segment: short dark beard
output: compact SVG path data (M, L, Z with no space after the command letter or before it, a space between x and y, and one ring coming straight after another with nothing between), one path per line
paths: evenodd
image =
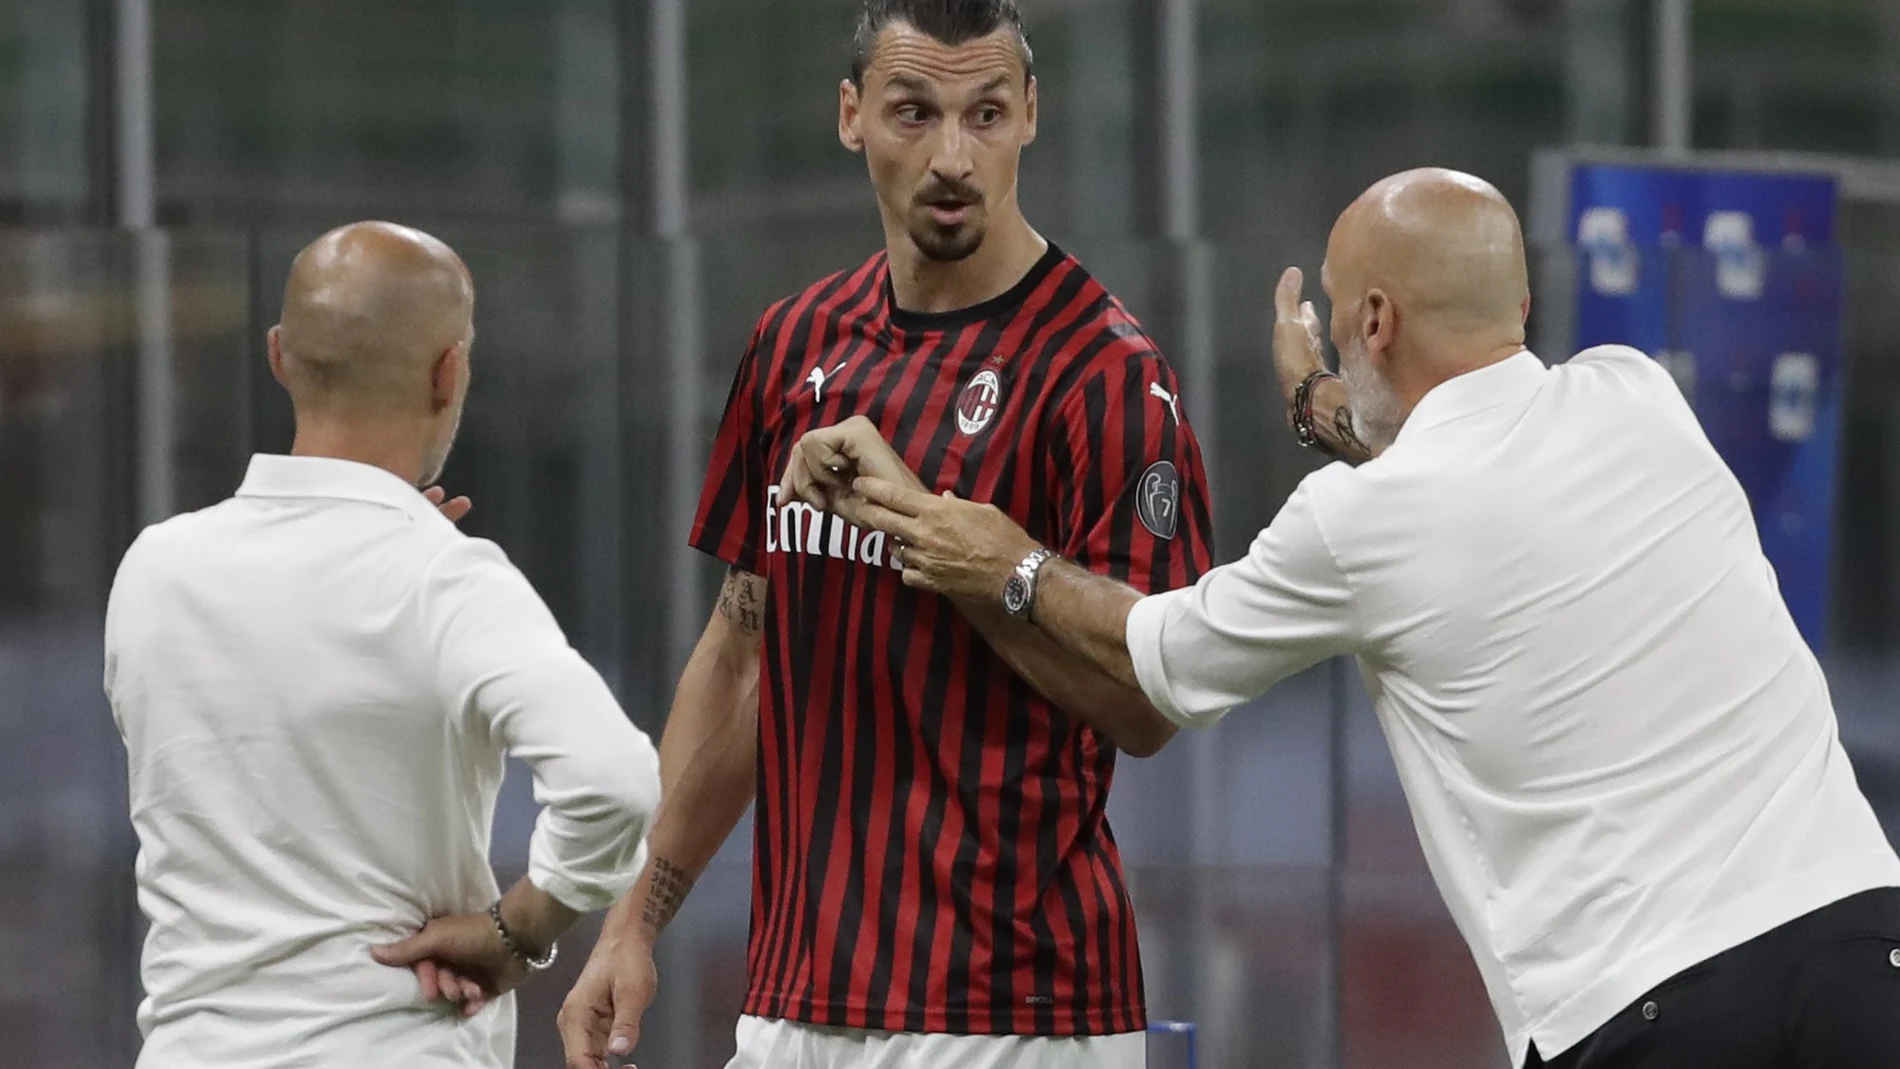
M938 227L930 222L921 227L912 229L910 235L915 246L927 259L942 263L953 263L966 259L980 248L985 236L984 228L967 225L948 229Z

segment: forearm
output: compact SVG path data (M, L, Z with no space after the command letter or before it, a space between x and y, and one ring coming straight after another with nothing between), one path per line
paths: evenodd
M997 605L966 599L954 600L959 609L1004 661L1037 691L1071 717L1095 729L1121 749L1135 756L1150 756L1172 737L1175 727L1156 710L1133 681L1132 667L1124 679L1104 670L1089 658L1063 646L1040 626L1047 590L1037 600L1037 625L1013 619ZM1059 565L1054 561L1043 570L1045 581Z
M502 919L508 930L522 945L520 949L534 957L540 957L574 924L581 914L565 905L552 895L536 886L524 876L511 887L501 900Z
M1073 656L1119 686L1141 694L1140 685L1126 643L1126 624L1130 612L1142 595L1129 585L1089 571L1074 562L1058 558L1049 562L1041 571L1032 617L1038 629Z
M690 889L749 807L756 789L758 693L758 668L756 644L749 659L701 644L683 673L659 751L664 802L648 839L648 863L628 895L609 917L608 927L639 932L649 939L656 938L678 911Z

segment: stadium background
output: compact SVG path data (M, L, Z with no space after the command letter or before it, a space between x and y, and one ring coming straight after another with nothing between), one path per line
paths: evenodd
M709 608L717 570L682 544L724 388L756 313L771 299L861 257L880 240L863 167L832 135L852 5L843 0L8 0L0 4L0 1068L131 1064L138 932L120 748L99 688L98 632L113 565L140 523L226 496L251 451L288 446L289 409L263 367L262 345L292 253L325 227L382 217L430 228L462 250L478 278L476 385L447 484L478 501L467 528L506 547L642 724L657 735L675 672ZM1317 266L1330 219L1366 183L1397 168L1441 163L1485 174L1527 210L1532 151L1556 145L1655 145L1686 134L1697 149L1800 150L1856 158L1876 196L1845 209L1847 398L1829 669L1850 751L1889 828L1900 832L1900 214L1900 92L1900 3L1861 0L1024 0L1042 84L1042 136L1025 158L1022 198L1033 224L1082 258L1146 321L1177 363L1210 457L1222 556L1235 556L1311 463L1286 435L1264 373L1264 297L1279 265ZM1113 811L1140 911L1152 1011L1201 1023L1204 1067L1491 1068L1503 1055L1475 975L1427 877L1383 744L1350 670L1320 667L1207 734L1121 768ZM742 982L748 838L741 830L669 934L640 1064L677 1069L722 1065ZM570 937L567 966L524 997L521 1066L558 1065L551 1016L592 935ZM518 778L504 801L494 852L505 870L522 865L532 803Z

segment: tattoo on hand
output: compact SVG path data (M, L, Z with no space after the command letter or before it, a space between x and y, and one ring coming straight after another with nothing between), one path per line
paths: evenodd
M747 634L756 634L762 632L765 603L765 579L736 568L730 568L723 583L718 600L718 610L723 617Z
M1341 404L1334 410L1333 428L1339 440L1338 451L1342 458L1354 463L1359 463L1371 459L1373 453L1358 436L1354 428L1350 406Z
M677 913L695 882L682 868L665 858L656 857L651 860L652 876L650 889L646 898L642 916L645 923L656 935L666 927Z

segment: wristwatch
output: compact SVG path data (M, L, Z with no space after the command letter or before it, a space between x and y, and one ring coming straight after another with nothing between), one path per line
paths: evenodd
M1022 620L1028 620L1033 608L1039 570L1050 560L1055 557L1055 553L1047 548L1040 548L1031 553L1020 562L1005 582L1003 590L1003 606L1010 616Z

